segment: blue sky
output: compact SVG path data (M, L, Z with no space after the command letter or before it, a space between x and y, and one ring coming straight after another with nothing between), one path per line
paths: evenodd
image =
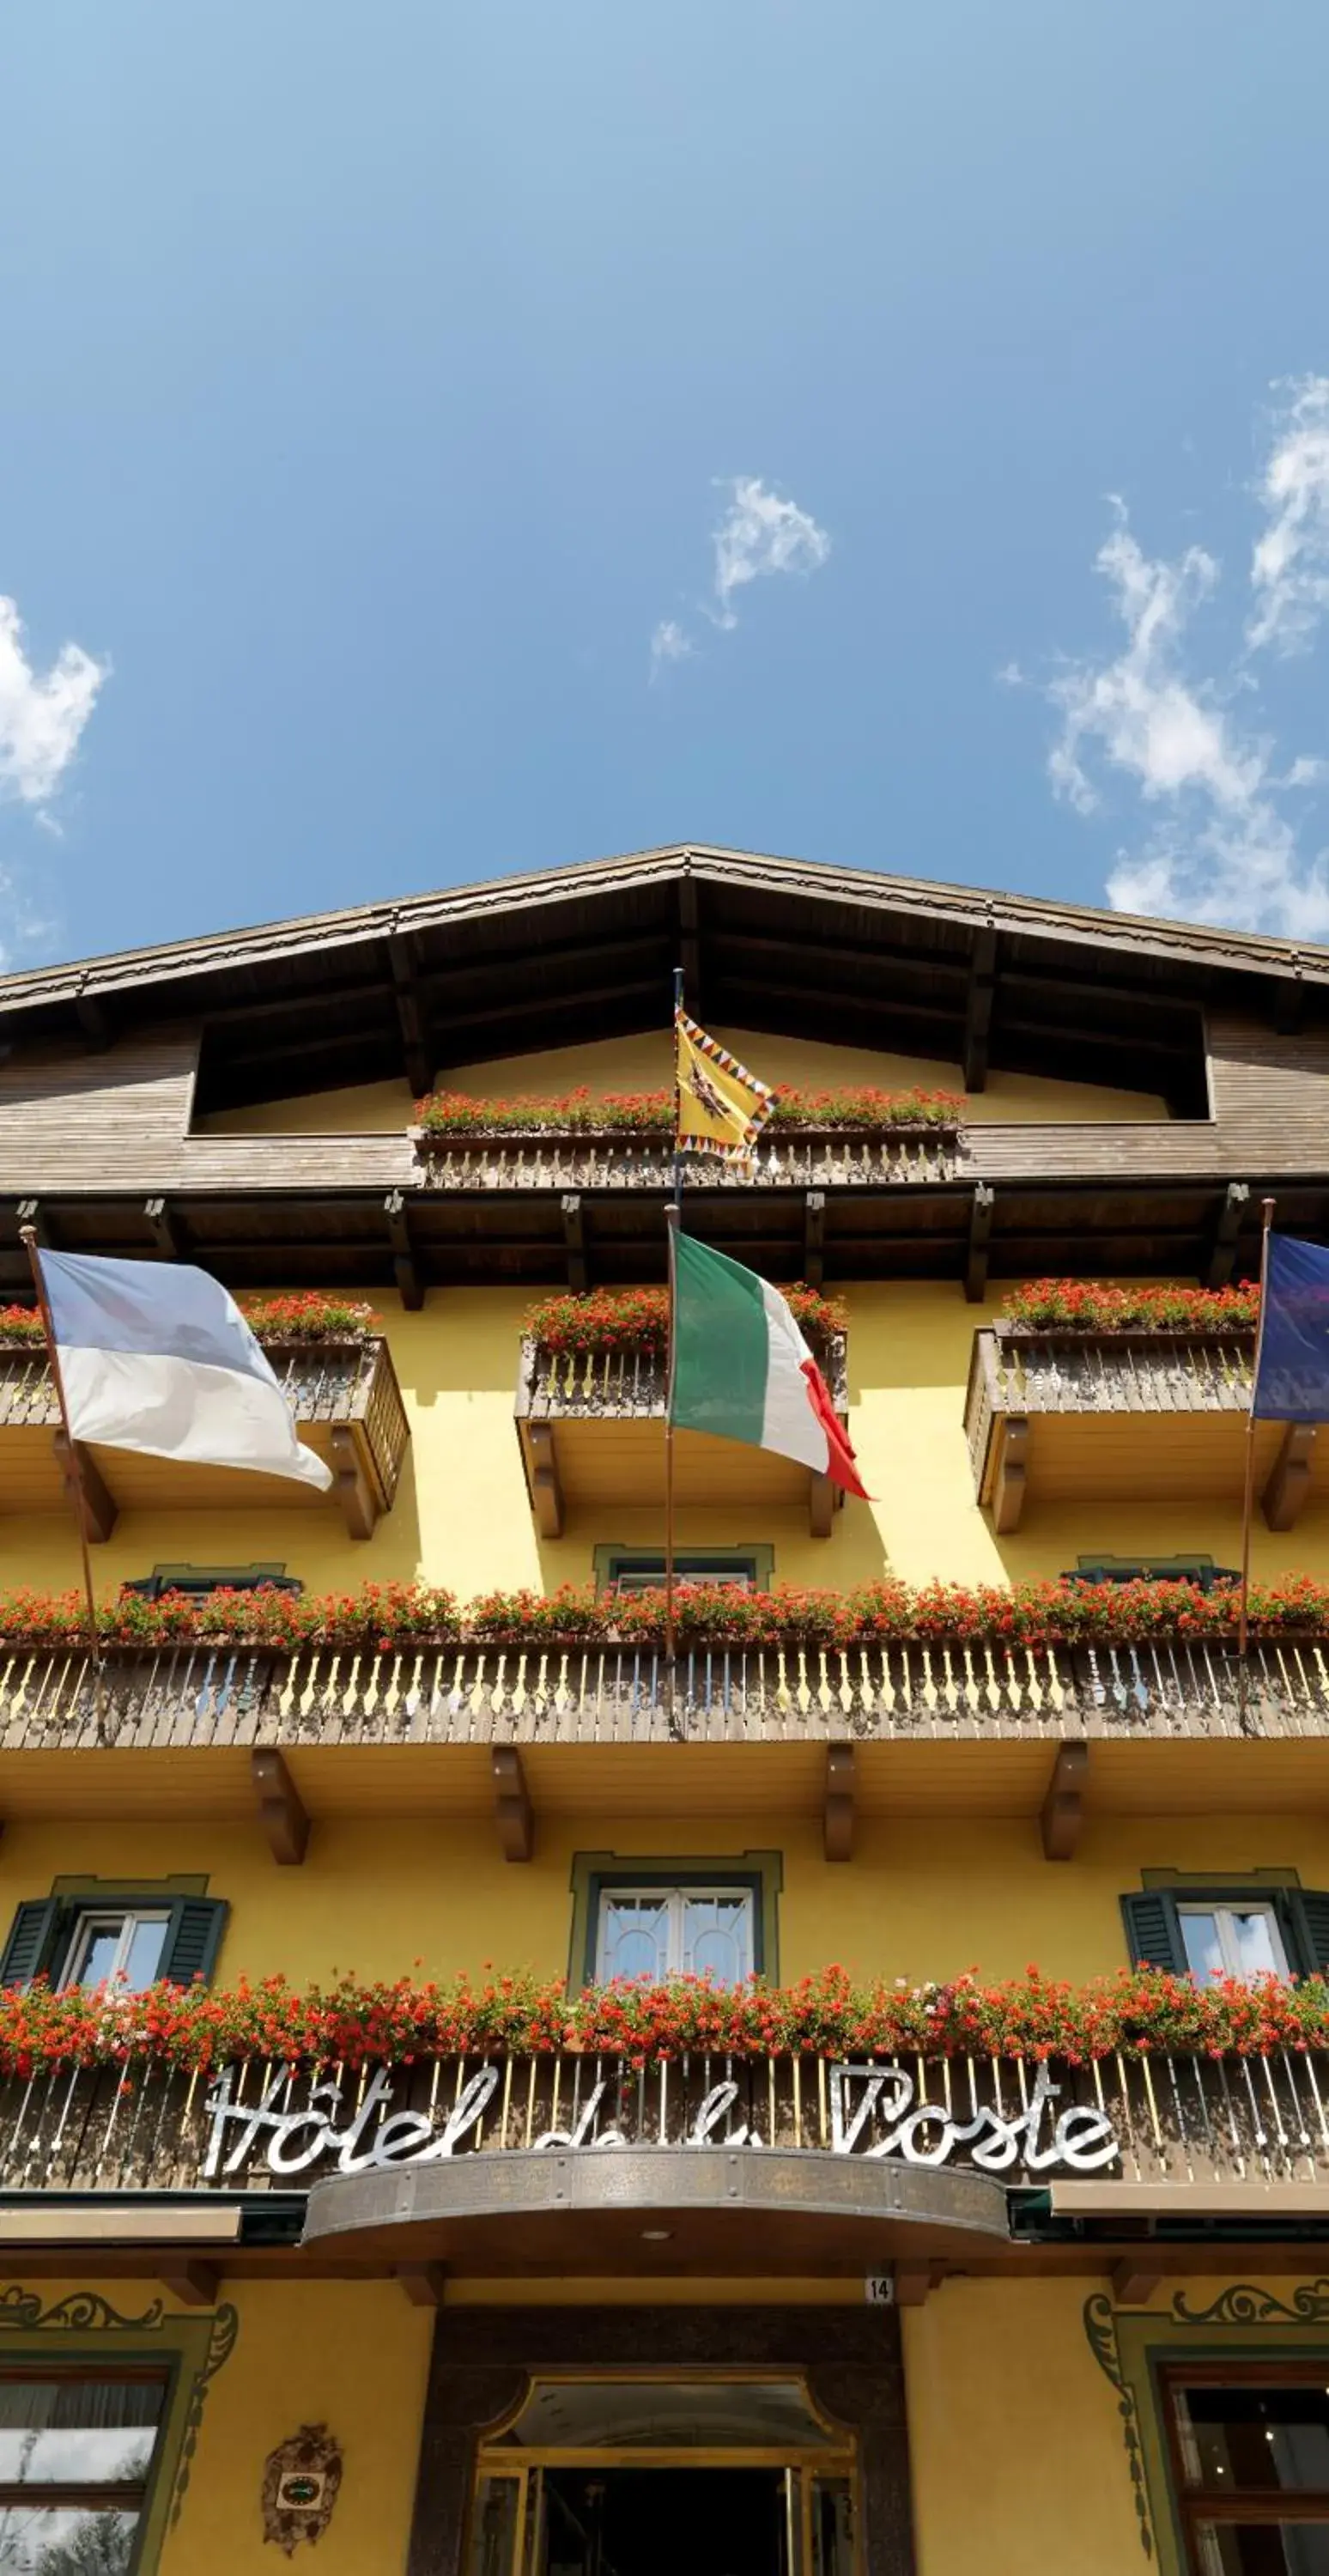
M670 7L287 0L185 10L161 0L15 0L0 29L0 292L7 384L0 417L0 913L0 949L12 966L675 840L702 840L1098 902L1105 899L1329 938L1324 612L1329 603L1329 292L1325 280L1329 15L1321 0L1283 0L1272 15L1229 0L1008 0L902 11L877 0L670 0Z

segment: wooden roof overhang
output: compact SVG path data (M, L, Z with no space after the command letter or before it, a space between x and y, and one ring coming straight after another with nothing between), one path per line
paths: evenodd
M1215 930L1134 920L1030 899L708 848L680 847L0 978L0 1046L62 1057L192 1031L200 1041L195 1114L393 1077L420 1091L458 1066L667 1025L673 967L683 965L690 1007L716 1024L879 1048L958 1065L971 1093L995 1070L1112 1086L1163 1097L1172 1120L1131 1128L972 1127L953 1179L827 1190L822 1225L826 1278L1012 1276L1053 1268L1200 1273L1231 1253L1222 1231L1229 1181L1249 1186L1252 1242L1260 1190L1278 1190L1281 1222L1315 1234L1329 1229L1329 1181L1288 1150L1286 1168L1236 1169L1210 1121L1204 1022L1213 1009L1241 1010L1272 1030L1329 1032L1329 953ZM42 1217L68 1248L192 1253L237 1287L273 1282L422 1287L467 1282L551 1283L570 1275L565 1189L431 1190L406 1136L219 1136L193 1132L151 1185L42 1189ZM807 1268L807 1192L761 1187L697 1197L694 1221L708 1239L780 1277ZM585 1193L577 1218L588 1276L608 1282L663 1274L662 1194L636 1187ZM17 1192L0 1206L0 1292L22 1286Z
M30 1275L17 1233L29 1217L52 1246L72 1252L194 1260L237 1291L276 1286L400 1291L411 1306L429 1289L456 1286L609 1286L662 1281L666 1274L665 1193L637 1187L600 1191L424 1192L406 1180L346 1185L356 1139L311 1139L329 1172L322 1188L281 1186L282 1139L261 1138L273 1176L266 1188L180 1186L169 1193L43 1190L39 1201L0 1195L0 1297L27 1295ZM1139 1166L1042 1179L1000 1173L991 1141L1010 1131L986 1130L964 1179L878 1191L854 1186L824 1191L819 1209L799 1187L687 1193L685 1223L701 1239L778 1281L955 1281L980 1298L988 1281L1056 1274L1195 1277L1214 1286L1256 1275L1260 1197L1274 1194L1281 1229L1329 1241L1329 1166L1322 1181L1272 1168L1242 1176L1240 1207L1220 1172L1149 1173L1148 1129L1140 1131Z

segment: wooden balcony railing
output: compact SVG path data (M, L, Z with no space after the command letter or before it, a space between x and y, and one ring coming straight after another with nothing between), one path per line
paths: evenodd
M515 1416L532 1509L542 1535L561 1536L569 1509L624 1505L663 1505L667 1359L658 1348L558 1353L528 1338L522 1342ZM813 1536L829 1536L833 1512L842 1497L828 1479L764 1450L683 1430L675 1439L674 1477L676 1502L744 1508L804 1502ZM837 1411L843 1416L847 1405L845 1337L835 1334L816 1351Z
M299 2191L343 2173L517 2156L547 2163L550 2210L560 2195L562 2153L646 2149L684 2157L701 2148L853 2160L867 2177L884 2162L987 2175L1012 2188L1034 2187L1165 2207L1172 2196L1217 2207L1313 2208L1329 2181L1329 2059L1280 2053L1216 2059L1162 2051L1140 2060L1117 2055L1080 2067L1008 2057L836 2061L825 2057L689 2055L636 2068L621 2055L475 2056L300 2072L276 2060L248 2060L209 2075L140 2060L79 2071L60 2066L0 2082L0 2191L18 2193Z
M0 1741L5 1749L149 1748L436 1744L913 1742L1301 1738L1329 1733L1329 1641L1287 1639L1253 1644L1243 1678L1228 1646L1199 1640L1069 1647L890 1645L745 1649L722 1645L684 1645L671 1680L660 1648L607 1643L470 1646L415 1644L385 1651L327 1645L290 1653L226 1644L177 1644L152 1651L109 1649L100 1721L86 1651L0 1644Z
M669 1136L607 1130L597 1133L531 1132L484 1137L413 1132L421 1179L426 1189L487 1192L638 1189L666 1193L672 1185L673 1155ZM801 1128L778 1129L761 1143L750 1169L700 1155L689 1159L688 1190L737 1191L874 1186L879 1188L954 1180L965 1168L964 1138L958 1127L929 1126L865 1131Z
M1014 1531L1027 1507L1139 1497L1210 1502L1225 1496L1240 1508L1253 1353L1252 1335L1210 1336L1125 1331L1099 1334L998 1323L975 1334L966 1404L966 1428L977 1492L1000 1532ZM1257 1425L1256 1470L1266 1521L1274 1529L1290 1528L1306 1500L1322 1492L1323 1467L1310 1426Z
M410 1433L387 1341L377 1336L351 1342L268 1345L266 1351L296 1417L302 1441L334 1468L332 1497L341 1507L351 1536L369 1538L380 1514L392 1507ZM294 1482L216 1466L156 1459L96 1446L82 1450L82 1481L90 1539L108 1539L120 1508L300 1507L323 1500L313 1489ZM68 1469L55 1395L44 1353L27 1347L0 1348L0 1516L59 1509Z

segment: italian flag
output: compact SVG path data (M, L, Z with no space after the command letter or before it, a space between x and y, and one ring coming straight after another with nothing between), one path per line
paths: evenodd
M835 1413L829 1390L784 1297L756 1274L672 1227L673 1325L670 1419L673 1425L760 1447L795 1460L867 1501L849 1441Z

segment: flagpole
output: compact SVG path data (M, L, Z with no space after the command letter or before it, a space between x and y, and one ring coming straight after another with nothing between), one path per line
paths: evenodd
M1259 1312L1252 1373L1250 1404L1247 1417L1242 1532L1241 1571L1238 1632L1239 1690L1243 1702L1248 1644L1248 1603L1254 1490L1256 1399L1266 1317L1270 1236L1275 1204L1273 1196L1262 1200L1262 1224L1259 1281Z
M683 1158L681 1148L681 1096L678 1067L678 1017L684 1003L684 973L680 966L673 973L674 1014L673 1037L674 1059L674 1147L671 1197L666 1209L668 1265L668 1349L665 1430L665 1648L668 1715L672 1731L674 1710L675 1651L675 1561L674 1426L673 1422L677 1315L676 1244L681 1222Z
M97 1617L97 1606L87 1534L87 1507L79 1451L72 1433L57 1344L39 1257L36 1229L29 1224L20 1228L20 1239L27 1253L44 1335L48 1365L54 1386L65 1444L80 1544L95 1702L100 1730L105 1714L104 1678Z

